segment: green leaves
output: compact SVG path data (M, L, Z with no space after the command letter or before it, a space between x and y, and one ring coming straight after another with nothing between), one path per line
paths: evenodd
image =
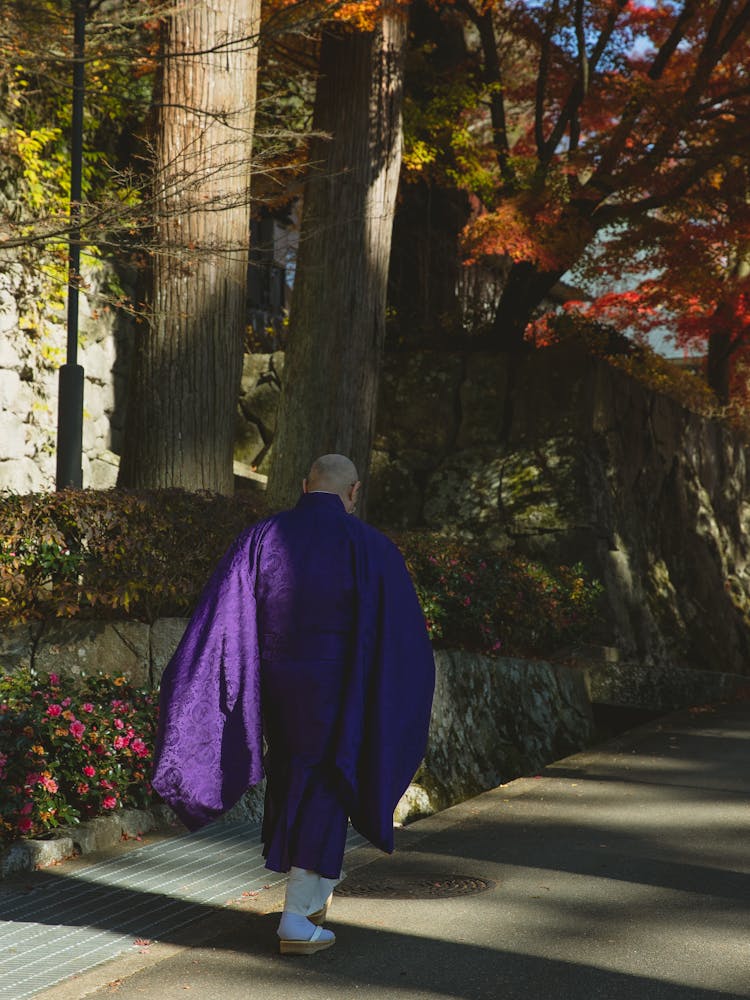
M55 617L114 618L127 616L150 621L161 615L187 615L214 566L233 537L263 514L261 502L253 495L241 494L234 498L172 490L135 493L120 491L66 491L61 493L3 497L0 508L0 622L17 623L35 619Z
M477 546L434 535L414 533L400 536L398 542L412 574L431 638L436 645L475 650L487 654L537 656L551 653L590 634L597 623L599 599L604 589L599 582L591 579L580 564L550 568L521 556L488 554Z

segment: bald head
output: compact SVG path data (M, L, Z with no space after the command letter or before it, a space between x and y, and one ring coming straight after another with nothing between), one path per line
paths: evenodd
M356 468L351 460L345 456L337 454L329 454L320 457L313 462L308 476L303 485L305 492L320 491L334 493L340 496L347 510L351 512L356 505L356 500L360 485Z

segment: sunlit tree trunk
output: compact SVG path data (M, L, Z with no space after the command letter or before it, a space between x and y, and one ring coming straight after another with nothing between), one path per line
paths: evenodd
M314 140L311 151L312 170L305 187L299 261L292 301L284 381L269 484L269 500L278 507L294 502L311 461L320 454L335 452L348 454L366 479L374 427L379 371L385 327L385 302L393 217L401 155L401 108L406 22L398 8L387 10L380 25L371 33L333 27L323 32L313 124L313 129L331 136Z
M155 233L149 319L137 340L119 484L134 487L179 487L231 493L234 414L241 373L249 232L250 156L255 103L260 0L191 0L164 20L161 79L156 106Z

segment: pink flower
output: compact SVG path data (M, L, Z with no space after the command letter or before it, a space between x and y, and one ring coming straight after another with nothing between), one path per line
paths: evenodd
M27 817L25 817L18 821L17 828L20 833L26 833L30 831L33 827L33 823L31 819Z
M113 785L109 780L105 779L101 779L99 783L100 787L109 790L113 789Z
M75 739L80 740L85 732L86 727L79 720L75 720L70 723L69 730L71 734Z
M33 802L28 801L23 804L20 810L20 815L25 816L29 815L33 809Z
M50 673L49 676L49 681L50 685L55 686L59 685L59 679L60 681L59 675L54 673Z
M94 711L94 707L93 704L87 702L82 705L82 710L88 713L92 713Z
M115 750L119 750L127 747L129 742L128 738L119 735L114 738L113 745Z
M58 792L58 784L56 780L49 777L43 776L42 781L43 786L48 792L53 793Z
M139 739L134 739L131 745L132 749L138 757L142 757L147 756L149 752L147 747L143 741Z
M62 707L58 704L51 704L47 709L46 715L54 717L61 715L62 711Z
M102 804L103 809L114 809L117 804L117 799L113 796L108 796L103 799Z
M73 700L70 697L66 697L61 703L63 707L68 708Z
M79 783L76 788L76 790L80 795L84 795L88 792L90 787L88 783Z
M82 770L84 775L91 777L95 776L96 772L95 768L90 765L85 765Z
M114 719L114 726L119 730L123 730L125 727L125 725L121 718L118 718Z

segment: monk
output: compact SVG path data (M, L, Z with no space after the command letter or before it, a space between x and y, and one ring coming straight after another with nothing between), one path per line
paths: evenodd
M296 506L248 528L231 546L209 582L163 678L153 786L192 830L230 810L248 788L267 776L262 836L267 868L290 874L278 932L282 954L309 954L334 945L335 934L322 926L333 889L340 879L348 823L385 852L393 851L393 811L425 752L434 682L434 663L421 609L400 552L385 536L353 516L361 486L353 463L343 455L324 455L313 463Z

